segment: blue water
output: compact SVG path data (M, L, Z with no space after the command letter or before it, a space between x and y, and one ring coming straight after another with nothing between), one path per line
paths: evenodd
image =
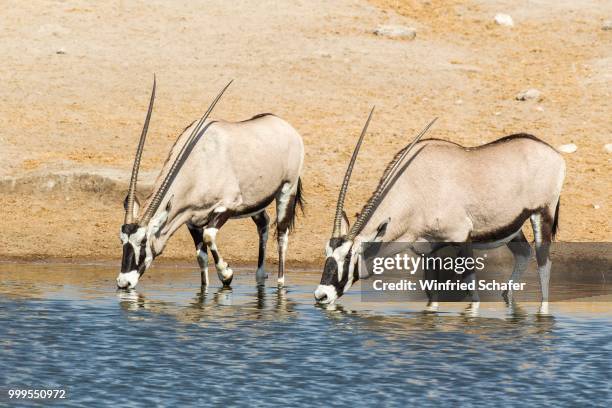
M8 400L7 389L66 389L66 400L44 401L44 405L71 406L309 406L419 406L609 406L611 400L612 356L612 313L556 313L552 304L552 316L539 317L528 306L511 312L491 306L478 317L463 315L459 309L433 314L396 304L391 307L361 303L358 291L342 299L341 305L329 308L316 307L311 299L316 275L289 276L287 289L256 289L253 276L238 272L232 290L213 287L203 294L198 285L198 274L192 271L169 272L155 281L142 280L137 292L117 292L112 285L111 271L103 270L97 280L95 268L71 267L38 266L25 277L1 267L0 314L0 404L14 407L37 402Z

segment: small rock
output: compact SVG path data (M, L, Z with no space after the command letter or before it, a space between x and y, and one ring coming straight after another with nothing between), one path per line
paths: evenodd
M602 25L602 30L607 31L612 31L612 20L605 20Z
M608 153L612 153L612 143L609 143L604 145L604 150Z
M463 104L463 100L461 99L457 99L455 102L456 105L461 105Z
M565 144L558 147L558 150L561 152L571 154L569 153L573 153L577 151L577 146L573 143L569 143L571 144Z
M66 51L63 49L59 49L55 52L57 53L55 54L62 55L66 54Z
M517 100L523 101L530 100L534 100L539 101L542 99L540 91L536 89L532 88L530 88L517 94L515 98Z
M544 110L545 109L541 106L538 106L534 109L537 110L539 112L543 112Z
M592 207L597 210L598 209L602 208L599 206L601 205L596 204L592 204Z
M501 13L497 13L494 18L495 22L499 25L511 27L515 25L514 24L512 17L509 15Z
M377 27L373 32L375 35L388 37L392 38L396 38L412 40L416 37L416 29L411 27L402 26L396 25L385 25Z

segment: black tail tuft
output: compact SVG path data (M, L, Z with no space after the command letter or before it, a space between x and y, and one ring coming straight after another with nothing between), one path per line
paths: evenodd
M553 220L552 229L552 237L553 241L555 240L557 233L559 229L559 222L560 202L560 196L559 198L556 207L556 208Z
M303 216L306 203L304 197L303 187L302 182L300 177L298 181L297 189L295 197L292 201L293 201L292 205L293 205L289 227L289 231L293 231L295 226L295 222L297 217L297 208L299 208Z

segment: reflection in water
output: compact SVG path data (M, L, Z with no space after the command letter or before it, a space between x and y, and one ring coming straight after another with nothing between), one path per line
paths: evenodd
M164 276L162 271L142 283L138 291L114 291L114 269L87 271L63 266L59 273L48 266L39 270L49 279L40 279L41 274L1 274L3 287L0 297L0 386L65 387L70 398L63 406L127 405L136 406L219 405L300 406L304 405L377 406L418 406L471 404L486 405L504 400L504 405L569 405L602 404L610 400L609 375L611 321L609 304L554 304L555 317L537 315L537 304L483 304L477 317L462 312L466 304L446 304L442 313L422 313L422 303L406 304L362 303L359 294L347 294L338 305L313 305L312 288L318 277L295 274L288 288L255 287L253 275L237 272L232 289L216 287L202 289L193 285L199 280L196 272Z
M238 316L243 319L259 320L264 319L284 319L292 315L295 304L287 299L287 288L267 288L263 286L255 286L251 289L247 289L239 294L240 299L234 305L234 290L229 287L203 287L199 288L191 303L184 305L174 302L149 299L142 293L135 290L116 290L121 309L134 312L142 309L152 312L172 316L180 321L194 323L200 322L213 321L218 318L225 318Z

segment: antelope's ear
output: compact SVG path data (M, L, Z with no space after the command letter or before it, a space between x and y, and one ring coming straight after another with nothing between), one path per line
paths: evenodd
M158 215L151 220L151 230L154 235L158 236L161 229L165 224L168 218L170 211L172 207L171 203L173 197L171 197L166 206L164 210Z
M382 222L381 223L377 228L377 230L375 238L376 241L381 241L384 236L386 233L388 225L390 222L390 218L388 218Z
M137 195L135 193L134 198L133 218L136 219L137 219L140 207L140 200L139 200ZM127 211L127 201L128 197L126 194L126 196L123 203L124 209L124 211Z
M388 225L390 221L390 218L387 218L387 219L380 223L374 236L370 241L373 242L381 242L387 230Z
M348 234L350 228L350 224L346 213L343 209L342 213L341 228L341 235L345 236L346 235Z

